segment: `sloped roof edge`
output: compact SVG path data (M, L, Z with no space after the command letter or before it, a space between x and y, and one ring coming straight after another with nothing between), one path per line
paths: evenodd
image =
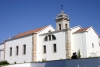
M31 30L24 32L21 33L14 36L13 38L17 38L28 35L39 32L40 31L46 27L48 26L44 26L42 27Z
M90 27L86 27L88 28L82 28L73 33L73 34L80 33L86 32Z
M79 24L78 26L72 27L71 29L79 27L82 28Z

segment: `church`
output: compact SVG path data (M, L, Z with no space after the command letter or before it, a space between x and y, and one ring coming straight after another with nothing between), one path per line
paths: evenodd
M52 25L45 26L31 30L24 32L21 33L16 35L11 38L8 39L1 43L0 44L0 61L4 61L5 60L7 61L11 64L17 63L21 63L40 62L44 60L46 61L57 60L66 59L70 59L74 52L76 52L77 56L80 53L81 58L95 57L99 57L100 55L100 38L99 36L92 26L91 27L83 28L80 26L76 26L71 28L70 25L70 20L68 15L64 13L63 9L60 14L58 14L55 20L56 24L56 29L53 28Z

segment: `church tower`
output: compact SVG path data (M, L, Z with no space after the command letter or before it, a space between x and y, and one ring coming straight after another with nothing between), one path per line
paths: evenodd
M62 10L60 14L57 15L56 20L56 28L57 30L61 30L66 29L65 34L65 35L66 41L65 39L66 43L66 59L70 59L71 57L71 31L69 22L70 20L69 21L69 16L64 13L63 10Z
M59 30L66 29L70 28L69 22L69 18L68 15L66 15L63 11L63 9L60 14L57 15L56 20L56 29Z

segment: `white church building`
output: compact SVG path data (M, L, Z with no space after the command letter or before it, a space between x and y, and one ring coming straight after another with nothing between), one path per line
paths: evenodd
M11 38L6 40L2 43L0 43L0 61L6 60L7 61L12 64L15 62L17 63L34 62L39 62L43 60L49 61L52 60L69 59L70 59L73 53L76 52L78 56L78 52L80 51L81 58L93 57L97 57L100 56L100 39L98 35L92 26L87 28L82 28L81 26L77 26L70 28L70 20L67 14L65 14L62 10L61 13L57 15L56 20L55 18L56 24L56 30L50 25L42 27L32 30L31 30L18 34Z

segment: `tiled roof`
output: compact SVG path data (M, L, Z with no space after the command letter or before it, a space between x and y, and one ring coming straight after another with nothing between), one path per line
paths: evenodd
M73 33L81 33L86 31L89 27L88 28L84 28L80 29Z
M40 31L46 27L48 26L45 26L43 27L32 30L25 32L19 34L13 37L13 38L17 38L29 35Z

